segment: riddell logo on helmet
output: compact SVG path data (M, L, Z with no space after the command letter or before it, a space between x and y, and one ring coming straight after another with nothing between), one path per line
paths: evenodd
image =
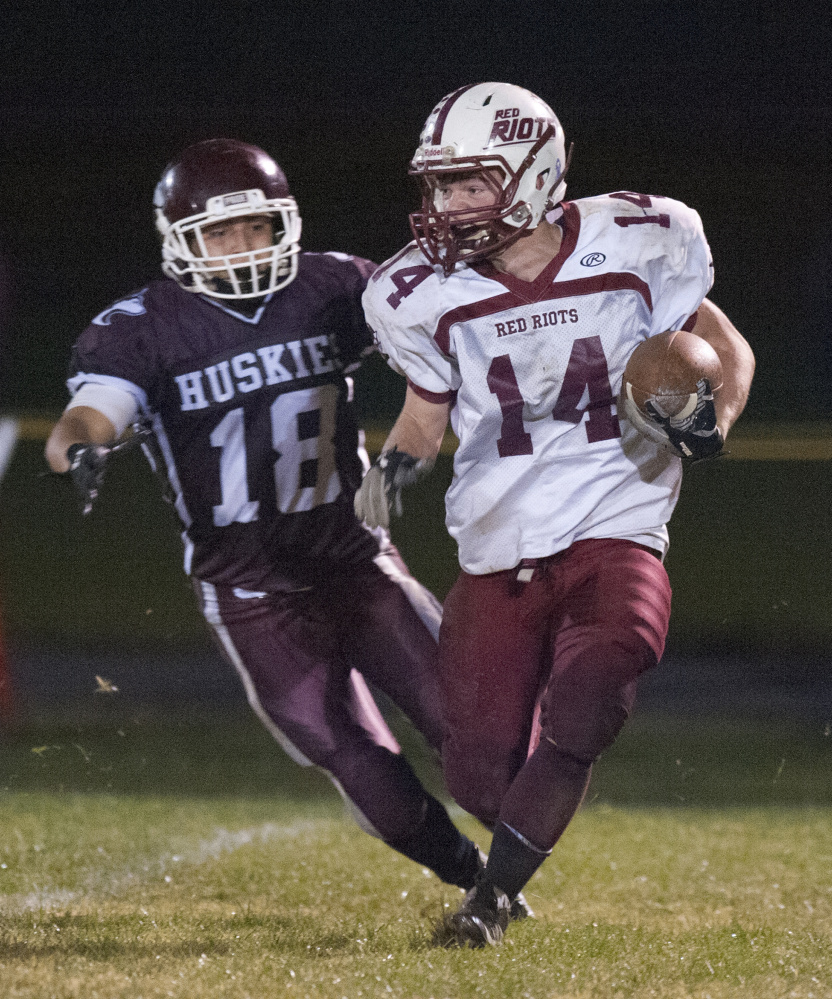
M519 109L515 108L497 109L488 143L490 145L526 141L539 138L547 124L555 125L553 120L542 117L533 118L529 117L521 118Z

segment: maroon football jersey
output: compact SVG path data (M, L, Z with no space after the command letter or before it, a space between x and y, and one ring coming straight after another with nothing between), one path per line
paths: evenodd
M246 315L238 304L221 302L185 291L172 280L158 280L102 312L82 334L74 349L69 384L73 393L84 383L112 384L131 391L154 429L161 464L185 529L186 570L206 582L267 591L300 585L378 554L378 542L354 517L352 500L362 473L348 374L374 346L359 302L373 263L341 254L303 253L296 279Z

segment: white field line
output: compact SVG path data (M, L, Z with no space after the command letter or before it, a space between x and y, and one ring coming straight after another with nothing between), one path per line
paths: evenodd
M17 420L13 418L0 418L0 482L2 480L15 446L19 432L19 425Z
M305 820L288 825L279 825L269 822L256 827L232 831L221 828L216 829L212 838L200 840L192 846L164 853L157 857L138 860L134 866L108 874L98 869L90 869L78 887L72 890L52 887L37 887L31 892L0 896L0 915L9 916L30 912L62 909L72 903L95 896L118 896L145 883L173 880L171 872L183 866L196 866L219 858L251 844L263 845L270 842L295 838L314 833L332 820L311 821Z

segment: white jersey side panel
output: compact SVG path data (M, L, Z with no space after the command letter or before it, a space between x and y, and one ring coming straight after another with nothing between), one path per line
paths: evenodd
M521 282L486 266L458 268L447 280L433 270L414 246L379 269L364 295L366 317L391 365L428 393L457 393L451 421L459 439L454 479L446 498L448 531L457 539L462 567L475 575L512 568L522 559L547 556L586 538L626 538L666 551L666 524L677 502L682 463L640 436L617 411L616 400L627 359L638 343L662 331L681 327L698 307L712 284L711 258L698 215L677 201L622 192L567 204L558 221L565 233L560 254L535 282Z

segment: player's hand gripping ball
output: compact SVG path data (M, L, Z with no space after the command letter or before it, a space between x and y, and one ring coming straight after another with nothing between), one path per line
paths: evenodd
M685 331L668 331L652 337L638 345L631 355L625 369L619 401L619 408L642 435L689 463L718 456L723 451L724 440L716 422L714 395L722 386L722 366L716 351L701 337Z

